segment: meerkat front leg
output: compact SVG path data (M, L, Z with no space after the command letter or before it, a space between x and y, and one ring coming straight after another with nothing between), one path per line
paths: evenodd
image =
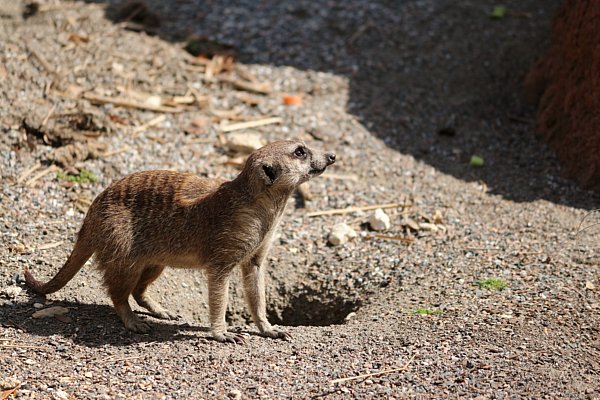
M230 271L224 272L220 270L216 270L208 274L208 296L211 330L213 338L220 342L227 342L240 344L244 344L246 340L243 336L227 332L227 326L225 318L228 300L229 284L229 279Z
M287 340L291 340L291 335L285 332L274 329L267 319L266 314L266 305L263 261L265 256L265 252L260 252L248 262L241 266L242 271L245 297L249 310L254 321L262 335L266 337L275 338L279 338Z

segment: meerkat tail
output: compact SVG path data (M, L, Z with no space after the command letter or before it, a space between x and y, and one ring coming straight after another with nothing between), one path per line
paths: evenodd
M26 267L24 273L26 284L37 293L43 295L56 292L66 285L77 273L94 253L94 247L87 238L84 238L80 231L79 237L72 252L63 266L55 276L47 283L43 283L37 280Z

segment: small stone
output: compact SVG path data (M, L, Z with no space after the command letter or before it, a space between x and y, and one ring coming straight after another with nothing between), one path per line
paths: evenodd
M32 317L37 319L42 318L46 318L53 317L56 315L63 315L69 312L70 311L66 308L58 306L53 306L55 307L51 307L37 311L32 314Z
M154 95L150 95L145 99L143 103L148 106L157 107L161 106L162 104L162 99L160 96Z
M26 250L27 250L25 245L21 243L18 243L12 247L12 249L15 253L22 254L26 252Z
M69 398L69 394L64 391L60 389L56 389L53 394L53 398L59 400L67 399Z
M1 380L0 381L0 389L3 390L8 390L16 388L20 386L21 382L15 378L12 377L8 377Z
M334 225L329 235L328 241L331 245L336 246L341 245L345 243L350 239L357 237L357 234L351 227L344 223L339 223Z
M34 308L39 309L43 308L45 306L41 303L34 303L33 306Z
M9 299L13 299L17 297L22 291L23 290L19 286L13 285L5 288L0 292L3 296Z
M89 371L88 371L84 373L84 376L88 378L92 378L93 377L93 373Z
M368 222L371 228L376 231L384 231L390 228L391 224L389 216L380 208L375 210L375 212L369 217Z
M230 133L227 137L226 147L232 151L245 154L249 154L261 147L265 144L261 135L257 133Z
M228 395L229 395L230 398L236 400L242 399L242 392L238 389L233 389L235 390L231 390Z
M595 284L590 281L586 281L585 286L586 289L591 290L595 290L596 287Z

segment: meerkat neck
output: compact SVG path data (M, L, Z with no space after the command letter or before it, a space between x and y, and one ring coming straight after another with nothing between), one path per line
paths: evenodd
M266 187L253 173L243 170L234 180L230 182L232 189L239 194L240 199L246 198L250 206L254 205L264 207L273 211L278 214L284 209L290 196L292 195L294 188L270 187Z

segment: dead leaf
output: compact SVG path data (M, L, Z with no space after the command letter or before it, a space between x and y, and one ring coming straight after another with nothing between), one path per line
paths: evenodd
M89 42L89 37L86 35L81 34L77 33L71 33L69 36L68 40L76 44L87 43Z
M37 319L44 318L54 317L57 315L63 315L68 313L69 311L67 308L59 306L54 306L37 311L32 314L32 317Z
M436 210L434 213L432 220L434 224L443 224L443 218L442 214L440 210Z
M89 159L95 159L102 155L106 151L107 147L105 143L94 142L84 143L77 142L55 149L49 156L49 160L65 168L73 167L77 162Z

